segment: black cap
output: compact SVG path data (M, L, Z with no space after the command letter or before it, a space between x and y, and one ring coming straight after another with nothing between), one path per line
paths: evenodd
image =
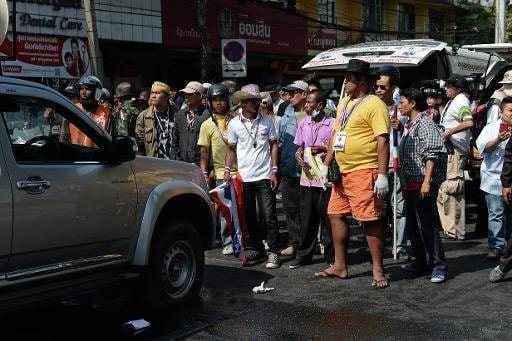
M350 59L346 70L344 71L348 72L360 74L365 76L369 79L376 79L377 76L378 75L370 70L370 65L368 62L353 58L355 59Z
M445 79L444 78L445 83L450 84L462 90L467 90L469 89L469 85L465 77L459 74L451 74L449 78Z

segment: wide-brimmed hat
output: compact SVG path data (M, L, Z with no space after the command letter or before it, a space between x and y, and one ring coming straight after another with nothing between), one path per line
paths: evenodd
M465 77L459 74L451 74L448 79L444 79L445 84L450 84L461 90L468 90L469 86L467 81Z
M130 83L128 82L122 82L118 84L115 91L114 98L128 97L132 97L133 96L132 87Z
M370 69L370 65L368 62L354 58L349 60L347 67L346 72L354 73L366 76L368 80L372 79L372 80L377 78L377 74Z
M190 81L185 87L178 92L183 93L191 94L196 93L202 93L204 92L204 88L202 84L200 82L196 81Z
M290 84L289 84L283 88L284 90L289 91L299 90L302 91L309 91L309 87L308 83L302 80L297 80Z
M508 70L510 71L505 72L503 78L499 83L504 84L511 84L512 82L512 70Z
M233 93L232 98L233 103L237 105L243 100L252 99L261 99L260 90L258 85L254 84L250 84L243 86L240 91L237 91Z

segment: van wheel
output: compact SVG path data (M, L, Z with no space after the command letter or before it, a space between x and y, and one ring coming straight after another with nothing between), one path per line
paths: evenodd
M146 304L155 305L162 305L178 303L189 300L197 295L201 287L203 281L204 267L204 251L201 239L192 224L185 222L173 222L161 234L157 235L152 247L150 258L149 270L146 274L144 280L144 288Z

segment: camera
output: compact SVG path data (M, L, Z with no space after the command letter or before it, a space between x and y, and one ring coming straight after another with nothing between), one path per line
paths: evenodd
M434 79L432 80L424 80L420 82L421 86L420 89L426 97L438 98L443 96L444 91L443 91L445 83L443 80Z

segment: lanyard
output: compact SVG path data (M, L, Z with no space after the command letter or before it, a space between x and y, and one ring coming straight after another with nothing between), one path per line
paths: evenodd
M256 119L257 121L257 125L254 137L253 137L251 132L252 130L252 122L249 120L248 120L251 124L251 130L250 132L243 121L243 117L242 119L243 114L240 114L240 120L244 128L253 142L253 147L256 148L257 146L257 135L258 133L261 116L260 113Z
M444 124L444 118L448 109L451 104L453 100L449 100L451 101L448 101L441 115L440 122L441 125Z
M227 146L228 144L224 136L219 127L217 118L216 117L217 114L212 114L211 118L220 137ZM227 126L227 124L229 121L230 117L229 113L226 113L225 119L226 123L225 125ZM227 127L225 127L225 132L227 129Z
M171 119L170 111L170 107L168 107L167 112L167 116L168 120L166 123L166 128L168 129L165 129L162 123L162 121L157 112L156 113L154 108L154 115L157 121L158 125L160 129L164 135L170 135Z
M359 99L350 109L350 111L347 111L347 107L349 102L351 98L345 102L345 103L342 109L342 114L340 118L339 123L342 131L345 128L347 124L350 117L354 111L362 102L368 98L369 94L367 94Z

